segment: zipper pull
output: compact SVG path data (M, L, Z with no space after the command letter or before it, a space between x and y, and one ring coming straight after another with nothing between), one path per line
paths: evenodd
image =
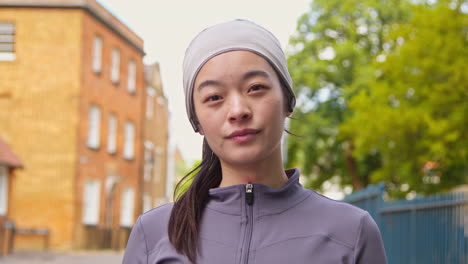
M247 184L246 185L246 202L248 205L252 205L253 203L254 196L253 195L253 184L249 183Z

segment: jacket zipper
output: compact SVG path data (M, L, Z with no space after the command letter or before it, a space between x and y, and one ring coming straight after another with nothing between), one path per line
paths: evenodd
M247 207L247 229L246 233L247 237L247 241L245 249L244 261L242 261L243 264L247 264L249 259L249 254L251 241L252 237L253 227L253 205L254 197L253 188L253 184L249 183L244 187L246 187L246 191L245 196Z

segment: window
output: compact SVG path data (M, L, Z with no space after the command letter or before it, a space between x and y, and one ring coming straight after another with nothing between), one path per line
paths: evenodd
M119 79L120 63L120 53L119 49L115 48L114 48L112 52L111 71L111 81L114 83L118 83Z
M93 55L92 68L94 72L99 73L101 72L102 60L102 41L101 37L97 36L95 36L94 40L93 51Z
M153 115L154 111L154 107L155 95L156 93L154 89L149 87L147 89L147 100L146 111L146 115L147 119L151 119Z
M16 59L15 52L15 24L7 22L0 22L0 61L12 61Z
M153 152L154 144L150 141L146 141L144 145L145 149L144 156L144 162L145 160L144 167L144 180L147 182L151 181L151 173L153 169L153 165L154 159Z
M136 65L134 61L132 60L130 60L128 64L128 79L127 83L128 91L133 94L136 90Z
M151 200L151 196L146 193L144 193L143 196L143 213L148 211L152 209Z
M133 221L134 217L133 218L134 210L134 192L132 188L125 188L122 194L121 207L120 221L120 225L126 227L130 227L133 225Z
M135 132L135 128L134 124L130 121L126 121L124 129L124 150L123 152L124 158L129 159L129 160L134 158L134 148Z
M91 105L89 110L88 127L88 147L96 149L99 148L100 144L100 111L99 107L95 105Z
M83 211L82 220L83 224L90 225L97 225L99 222L100 198L100 182L97 180L88 180L85 184L83 194Z
M117 119L115 114L110 114L109 119L108 138L107 146L108 152L109 153L113 154L116 153L116 149L117 131Z
M151 164L147 163L145 163L144 166L144 178L145 182L149 182L151 179L151 174L152 168Z
M6 166L1 166L0 164L0 215L4 216L7 214L8 198L8 171Z
M163 149L159 146L155 148L154 153L155 158L153 162L154 165L156 169L154 171L154 178L153 178L155 183L160 183L162 179L161 170L161 155L163 151Z

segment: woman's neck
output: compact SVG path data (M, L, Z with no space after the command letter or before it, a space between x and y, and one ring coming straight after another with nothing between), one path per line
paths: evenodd
M274 155L279 157L268 159L251 164L241 165L228 163L221 160L222 174L222 180L219 187L225 187L233 185L251 183L263 184L275 189L282 187L287 182L288 178L284 170L282 162L281 155Z

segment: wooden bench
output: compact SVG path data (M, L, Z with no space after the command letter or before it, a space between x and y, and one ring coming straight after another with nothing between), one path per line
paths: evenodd
M44 250L48 250L49 249L49 245L50 233L48 228L22 228L14 227L13 232L14 236L18 234L19 235L30 235L43 236L44 238Z

